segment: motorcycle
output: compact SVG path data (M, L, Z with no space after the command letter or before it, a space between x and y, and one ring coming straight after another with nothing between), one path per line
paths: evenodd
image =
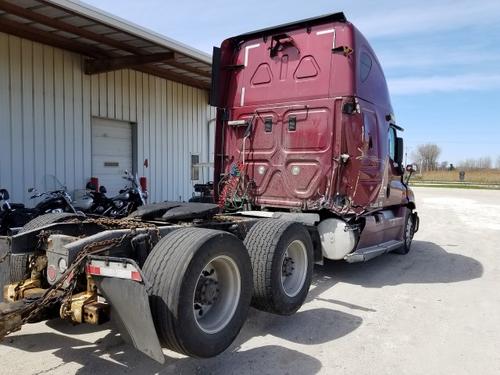
M104 186L100 186L99 190L89 182L87 185L87 193L74 202L75 207L90 215L94 215L105 216L115 218L119 218L127 216L138 208L146 203L148 193L142 189L138 180L137 175L133 176L126 170L123 178L130 182L125 188L119 191L119 194L111 198L106 196L107 191Z
M40 192L35 188L29 188L28 192L32 194L30 200L39 200L33 207L26 207L21 203L10 203L10 193L5 189L0 189L0 235L9 235L14 233L16 228L20 228L33 219L38 216L49 213L70 213L81 214L82 212L77 210L72 204L72 200L65 187L59 182L55 176L47 175L41 185L49 189L48 191Z
M16 232L15 228L19 228L23 226L32 219L37 216L36 212L32 209L26 208L22 203L12 203L9 201L10 195L6 189L0 189L0 235L11 235Z
M30 199L35 200L40 199L33 209L38 212L38 215L49 213L63 213L63 212L79 214L81 213L76 209L72 203L72 198L68 193L66 188L54 175L48 175L44 177L45 184L40 184L49 190L40 193L34 186L27 191L32 194Z

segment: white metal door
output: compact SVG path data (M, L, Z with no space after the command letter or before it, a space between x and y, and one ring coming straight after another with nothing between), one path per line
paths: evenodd
M92 176L98 178L100 186L105 186L108 192L107 196L112 196L118 194L119 190L128 184L122 177L126 169L132 174L133 169L133 139L132 124L128 122L99 118L92 118Z

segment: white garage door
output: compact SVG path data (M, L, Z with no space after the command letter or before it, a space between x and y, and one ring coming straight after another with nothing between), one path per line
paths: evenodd
M98 118L92 118L92 176L98 178L100 186L104 185L107 188L108 196L116 195L123 187L127 185L127 181L122 178L125 169L132 173L133 167L132 124L128 122Z

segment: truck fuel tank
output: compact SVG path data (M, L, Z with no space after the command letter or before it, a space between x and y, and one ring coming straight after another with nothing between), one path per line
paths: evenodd
M335 218L330 218L321 221L317 227L321 242L323 256L328 259L335 260L339 260L344 259L345 256L354 250L356 243L356 236L354 232L345 221Z

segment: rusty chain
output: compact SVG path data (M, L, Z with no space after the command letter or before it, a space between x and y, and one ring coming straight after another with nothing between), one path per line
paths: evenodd
M59 280L50 287L47 290L41 298L35 301L37 305L31 310L21 312L21 315L28 313L26 317L22 319L22 323L24 324L39 313L43 309L61 302L65 299L70 297L76 287L78 273L80 274L83 263L87 256L96 254L102 252L119 245L129 236L125 235L121 237L113 239L99 241L86 245L78 255L72 264L63 274ZM64 284L70 278L70 286L64 289ZM61 288L65 290L60 294Z
M93 218L87 218L83 221L76 219L64 222L68 223L74 222L79 223L93 223L102 226L104 230L113 229L129 229L132 231L118 238L109 239L95 242L85 245L71 265L63 274L59 280L48 288L41 297L37 298L21 309L20 314L22 318L20 325L6 334L14 332L22 325L28 322L34 318L43 310L51 306L61 303L70 298L76 288L78 279L77 276L82 272L83 268L84 262L88 256L98 254L121 244L127 239L135 236L137 229L153 229L158 239L160 232L156 225L131 219ZM37 248L44 243L53 232L47 231L41 231L38 237ZM4 261L10 255L10 251L0 259L0 263ZM65 283L69 280L68 286L64 287Z
M81 267L88 256L100 253L121 244L131 234L127 234L119 238L99 241L86 245L72 264L64 273L58 281L48 288L42 296L29 304L20 311L22 318L20 325L25 324L35 317L43 310L49 307L63 302L66 298L70 298L77 284L77 276L82 271ZM69 286L64 289L64 283L69 280ZM15 328L10 333L19 327Z

